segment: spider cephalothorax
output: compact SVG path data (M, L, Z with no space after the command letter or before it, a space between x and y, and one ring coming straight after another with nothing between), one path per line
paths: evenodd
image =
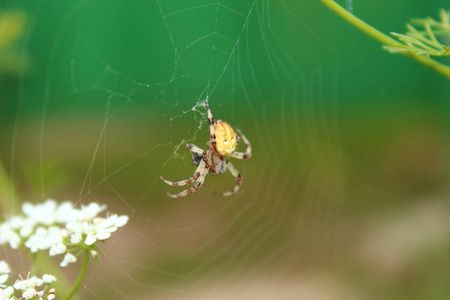
M165 179L160 175L160 178L167 184L173 186L181 186L195 184L190 188L185 190L177 194L166 193L173 198L178 198L186 196L198 190L202 185L208 173L219 175L225 172L227 168L237 180L235 187L231 191L220 194L226 196L235 194L239 189L242 184L242 177L235 167L228 161L227 157L232 157L240 159L251 159L251 144L237 127L235 128L237 132L242 138L247 147L246 152L234 152L240 140L231 126L227 122L220 120L214 120L208 102L206 102L210 132L210 141L207 142L208 150L206 151L192 144L186 144L186 148L192 152L192 163L198 166L192 177L185 180L173 182Z

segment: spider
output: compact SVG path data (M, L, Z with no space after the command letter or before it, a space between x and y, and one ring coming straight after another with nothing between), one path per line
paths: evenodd
M184 197L197 191L203 184L208 173L219 175L223 173L228 169L238 182L231 191L218 194L224 196L230 196L235 194L240 188L243 182L242 177L239 172L227 158L231 157L239 159L251 159L251 144L236 126L235 129L239 135L238 137L233 129L227 122L220 120L214 120L207 100L206 104L210 133L210 141L207 142L208 150L204 150L192 144L186 144L186 148L192 152L192 164L198 166L192 177L184 180L173 182L165 179L160 175L161 180L167 184L175 187L193 184L191 188L182 191L176 194L171 194L167 192L167 195L173 198L179 198ZM240 136L246 145L246 152L235 152L237 145L240 141Z

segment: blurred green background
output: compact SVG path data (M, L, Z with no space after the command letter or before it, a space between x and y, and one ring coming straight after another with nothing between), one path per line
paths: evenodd
M381 45L345 22L318 1L117 1L47 1L3 1L0 12L0 161L10 182L1 191L4 215L25 200L37 202L50 197L61 201L70 199L79 204L95 201L106 203L112 212L131 216L131 223L104 247L105 256L100 264L93 261L81 294L81 299L378 299L445 299L450 292L450 266L449 141L450 85L446 78L404 57L382 51ZM198 103L208 97L214 116L239 127L253 144L253 159L233 162L245 178L241 192L230 198L215 197L212 191L227 191L235 184L231 174L207 177L204 187L192 197L171 200L164 193L179 191L160 182L158 173L171 180L187 179L195 169L184 146L187 141L206 148L208 132L205 109ZM449 8L449 1L355 1L351 4L356 15L383 32L404 32L404 24L412 17L437 16L439 8ZM68 270L69 279L77 275L77 266Z

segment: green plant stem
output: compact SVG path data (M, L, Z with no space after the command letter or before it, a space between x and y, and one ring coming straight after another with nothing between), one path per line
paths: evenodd
M386 45L396 47L403 45L387 35L379 31L366 23L349 12L334 1L332 0L319 0L323 3L337 14L350 23L368 35ZM450 67L440 63L428 57L420 55L416 55L411 53L401 53L428 67L450 79Z
M31 260L30 272L32 276L36 276L37 274L38 266L38 262L37 253L32 253L30 254Z
M87 269L89 263L90 253L89 249L86 249L85 252L83 264L80 271L79 275L72 289L68 295L63 299L67 300L70 300L77 291L84 279Z
M11 184L11 182L1 161L0 162L0 205L4 216L9 214L14 215L16 212L19 205L19 201L15 201L14 196L15 192Z
M72 286L70 285L59 267L55 265L54 261L50 260L52 259L46 255L42 255L45 253L33 253L32 259L31 274L35 276L39 274L51 274L55 276L58 280L51 285L56 289L56 293L69 290Z

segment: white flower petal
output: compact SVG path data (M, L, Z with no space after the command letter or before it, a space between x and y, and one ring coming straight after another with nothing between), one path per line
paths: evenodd
M64 258L65 259L61 262L60 266L62 267L66 267L68 264L76 262L76 257L70 253L67 253Z
M29 219L22 216L17 215L12 217L8 220L8 222L9 226L13 229L15 230L19 229L25 225L26 223L30 223Z
M129 219L129 217L125 215L119 217L115 220L114 225L117 227L121 227L127 224L127 223Z
M70 238L70 242L73 244L77 244L81 242L82 240L82 235L79 233L76 233L72 234Z
M30 203L25 203L22 207L24 214L31 220L38 224L50 225L55 223L56 215L56 211L57 205L56 201L52 199L48 199L47 201L34 205Z
M27 288L26 283L26 281L24 280L19 281L19 280L15 282L14 285L13 285L16 290L25 290Z
M36 297L36 290L33 288L29 288L27 289L22 293L22 297L24 297L26 299L30 299L34 297L35 295Z
M8 278L8 274L2 274L4 275L0 275L0 285L2 285Z
M66 251L67 247L62 243L57 243L52 245L49 251L49 255L52 256L53 256L57 255L62 254Z
M10 273L11 271L9 266L6 261L2 260L0 262L0 274Z
M86 220L90 220L97 216L98 214L99 213L105 209L106 209L106 205L100 205L94 201L87 206L82 206L81 209L81 217L83 221Z
M20 236L25 238L30 236L33 232L34 228L34 226L33 222L27 222L27 224L23 224L23 225L20 229L19 234Z
M17 249L21 242L21 238L20 237L7 223L4 223L0 225L0 244L3 244L8 243L12 249Z
M43 280L37 277L34 276L29 279L28 280L28 285L31 287L35 287L39 286L43 284Z
M97 234L96 237L99 240L104 240L110 237L112 235L108 232L101 232Z
M56 221L59 223L64 224L76 221L79 215L79 211L74 208L73 203L69 202L70 201L65 201L58 206L56 212Z
M29 202L26 202L22 204L22 209L23 213L27 216L29 216L33 215L34 211L34 206L33 204Z
M56 277L52 275L46 274L44 276L43 274L42 280L47 284L51 283L52 282L56 281Z
M91 245L95 243L96 241L96 237L94 235L88 234L86 238L84 243L87 245Z
M83 223L81 222L71 222L66 225L66 228L69 232L74 233L83 233Z
M8 299L13 295L14 291L13 287L10 286L6 287L8 288L2 289L3 294L6 298L7 299Z

